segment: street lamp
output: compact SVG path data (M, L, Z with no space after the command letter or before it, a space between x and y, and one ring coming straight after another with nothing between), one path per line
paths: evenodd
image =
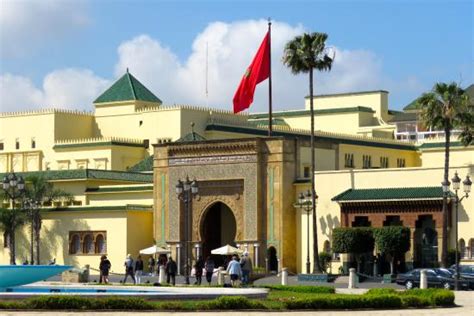
M312 205L312 198L311 193L308 189L308 191L304 193L302 192L299 194L297 206L302 209L306 212L307 216L307 248L306 269L306 273L310 275L310 248L309 243L310 237L309 239L310 234L309 227L309 216L313 208ZM317 194L315 197L315 201L317 202Z
M456 273L455 278L455 290L459 290L459 256L458 251L459 253L458 234L458 210L459 204L464 198L468 198L471 188L472 182L468 174L463 182L463 190L465 194L459 199L458 192L460 188L461 179L459 177L456 171L454 177L451 179L453 184L453 189L455 192L455 221L456 225L455 236L456 247L455 256Z
M13 172L3 177L2 188L6 195L12 202L12 206L13 216L15 216L14 210L16 205L15 200L21 197L25 194L25 182L22 176L18 176ZM10 257L10 264L15 265L15 244L14 239L15 227L9 227L11 233L9 237Z
M191 214L191 205L192 199L198 195L198 184L196 180L190 181L188 176L185 177L187 178L183 181L179 179L176 185L176 192L178 199L184 203L184 218L185 222L184 239L185 264L184 267L185 283L190 285L189 276L190 272L189 269L191 265L189 254L189 248L190 222L189 218Z

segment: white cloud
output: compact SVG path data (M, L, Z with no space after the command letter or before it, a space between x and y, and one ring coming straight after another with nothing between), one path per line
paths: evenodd
M87 5L85 1L79 0L75 1L57 0L2 0L0 6L0 21L1 51L2 55L8 56L10 55L27 54L31 49L40 45L47 45L49 40L63 37L73 31L89 25L90 21L87 15Z
M208 46L209 80L209 106L227 109L232 109L232 98L244 72L255 54L267 30L267 22L263 20L251 20L232 23L215 22L208 25L193 41L191 53L187 59L181 61L171 49L147 35L140 35L124 42L118 48L118 58L115 68L115 74L117 78L122 75L127 67L140 81L167 104L181 104L206 105L205 88L206 42ZM6 75L2 76L1 107L11 110L18 107L28 107L42 105L75 108L92 108L92 102L107 86L107 80L94 75L92 71L81 69L65 69L51 72L44 78L42 88L36 88L28 78ZM336 48L336 58L331 73L317 73L315 77L315 94L354 91L368 89L387 89L386 83L391 83L383 76L381 58L369 50L351 50ZM308 94L308 74L295 76L281 62L284 46L288 40L306 31L301 25L292 26L286 23L274 22L272 26L272 70L274 107L276 110L304 108L304 96ZM257 86L254 103L250 108L251 112L267 111L268 85L266 80ZM2 95L7 93L11 95L4 99Z
M52 108L66 108L84 110L92 110L92 101L110 85L109 81L96 76L91 70L68 68L54 71L46 75L41 88L36 87L29 78L7 74L0 76L0 107L2 112L8 112L45 107Z

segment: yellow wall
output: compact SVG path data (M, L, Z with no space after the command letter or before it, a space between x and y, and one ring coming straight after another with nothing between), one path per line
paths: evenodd
M149 247L153 246L155 244L153 236L153 212L145 212L129 211L127 215L127 253L131 254L134 259L139 255L139 250Z
M341 169L345 169L345 155L346 153L354 155L354 167L360 169L363 167L363 155L367 155L371 156L372 168L376 168L380 167L380 157L389 157L389 168L397 168L397 158L401 158L405 159L405 167L413 167L420 166L419 154L415 151L384 148L342 144L340 145L339 164Z
M450 165L467 166L474 164L474 146L467 147L459 146L454 146L450 148ZM439 148L422 150L421 155L421 159L423 166L430 167L438 166L444 163L445 154L444 149L441 147Z

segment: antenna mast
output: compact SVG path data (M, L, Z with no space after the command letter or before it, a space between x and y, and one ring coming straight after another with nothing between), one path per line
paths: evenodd
M206 103L206 107L208 107L208 42L206 42L206 74L205 87Z

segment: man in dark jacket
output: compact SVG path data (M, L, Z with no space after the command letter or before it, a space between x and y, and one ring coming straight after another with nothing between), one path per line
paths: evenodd
M203 270L204 266L204 262L201 256L200 255L194 266L195 270L195 274L196 280L195 284L197 285L201 285L202 279Z
M165 271L167 275L167 283L170 284L170 279L173 286L175 285L175 279L177 271L177 267L176 262L171 258L173 257L169 257L169 259L165 267Z
M99 264L100 276L99 283L102 283L102 280L104 283L108 283L108 281L109 271L111 267L111 264L106 255L102 255L101 257L100 266Z

